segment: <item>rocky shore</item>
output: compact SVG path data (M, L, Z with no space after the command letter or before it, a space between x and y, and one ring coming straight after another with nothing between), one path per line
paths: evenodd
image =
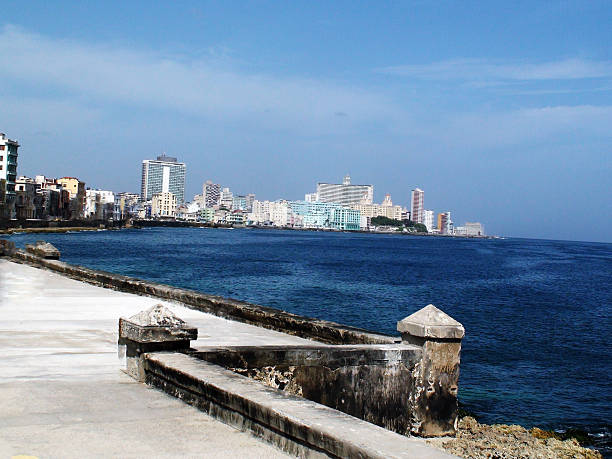
M461 457L479 459L491 459L495 458L504 459L551 459L555 458L564 459L576 458L603 459L601 453L595 450L583 447L574 439L561 440L554 433L535 428L529 430L517 425L505 425L501 424L493 425L480 424L473 417L467 416L459 421L456 437L448 437L429 439L428 443L436 447Z

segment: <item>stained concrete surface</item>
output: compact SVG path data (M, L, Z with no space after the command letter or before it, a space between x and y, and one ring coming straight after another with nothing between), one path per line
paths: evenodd
M0 458L21 454L43 457L234 457L266 458L287 457L282 452L248 434L236 430L181 402L131 379L119 370L121 364L117 351L117 324L119 316L128 317L161 302L190 324L199 328L199 336L195 346L313 344L308 340L194 311L171 303L100 288L66 278L54 273L0 259Z

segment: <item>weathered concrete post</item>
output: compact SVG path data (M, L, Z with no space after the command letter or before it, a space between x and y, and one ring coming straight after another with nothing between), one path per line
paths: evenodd
M198 328L191 327L162 305L158 304L127 319L119 318L119 345L126 345L126 373L141 382L145 381L145 376L141 357L143 353L150 352L187 350L190 346L190 340L197 340Z
M421 346L423 351L422 358L415 375L415 392L410 396L413 413L412 433L422 436L436 436L453 435L456 431L458 404L457 400L461 341L465 333L464 326L431 304L397 323L397 330L402 334L402 342Z

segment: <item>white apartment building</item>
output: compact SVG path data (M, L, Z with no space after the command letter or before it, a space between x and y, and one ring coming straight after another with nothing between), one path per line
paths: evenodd
M321 202L332 203L336 203L347 207L361 203L366 204L373 204L373 185L352 185L350 175L346 175L343 180L343 184L317 183L316 200ZM307 196L306 201L312 200L312 196Z
M176 158L163 155L158 156L156 160L143 160L142 165L141 200L144 201L151 199L154 194L171 192L174 195L179 203L184 202L185 182L186 164L178 162Z
M151 203L151 216L155 218L158 217L175 217L177 208L177 200L173 193L166 192L164 193L158 193L153 196Z
M226 209L231 209L233 204L233 194L228 187L222 189L220 196L220 206Z
M411 220L416 223L423 223L424 215L424 191L418 188L412 190L411 199Z
M423 223L426 227L428 232L432 232L434 228L434 211L432 210L424 210L423 213Z
M293 214L287 202L285 201L263 201L253 200L252 212L248 214L248 221L257 224L271 223L274 226L286 226L294 224Z
M85 199L85 210L84 214L85 218L89 218L104 219L114 212L115 195L112 191L87 189Z
M393 206L374 204L358 204L349 206L351 209L360 211L362 217L372 218L382 216L393 219L398 220L402 219L402 206Z

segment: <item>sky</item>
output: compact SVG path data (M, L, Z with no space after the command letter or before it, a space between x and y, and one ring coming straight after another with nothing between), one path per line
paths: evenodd
M187 164L186 197L201 192L202 183L209 178L239 194L255 193L258 199L301 199L321 182L340 182L347 172L357 184L373 184L377 203L389 192L394 203L408 206L412 188L425 189L425 207L436 212L451 211L454 224L480 220L488 233L507 236L612 242L612 1L570 1L306 1L46 2L0 1L0 131L20 143L18 175L77 176L92 188L139 192L142 159L153 159L164 152Z

